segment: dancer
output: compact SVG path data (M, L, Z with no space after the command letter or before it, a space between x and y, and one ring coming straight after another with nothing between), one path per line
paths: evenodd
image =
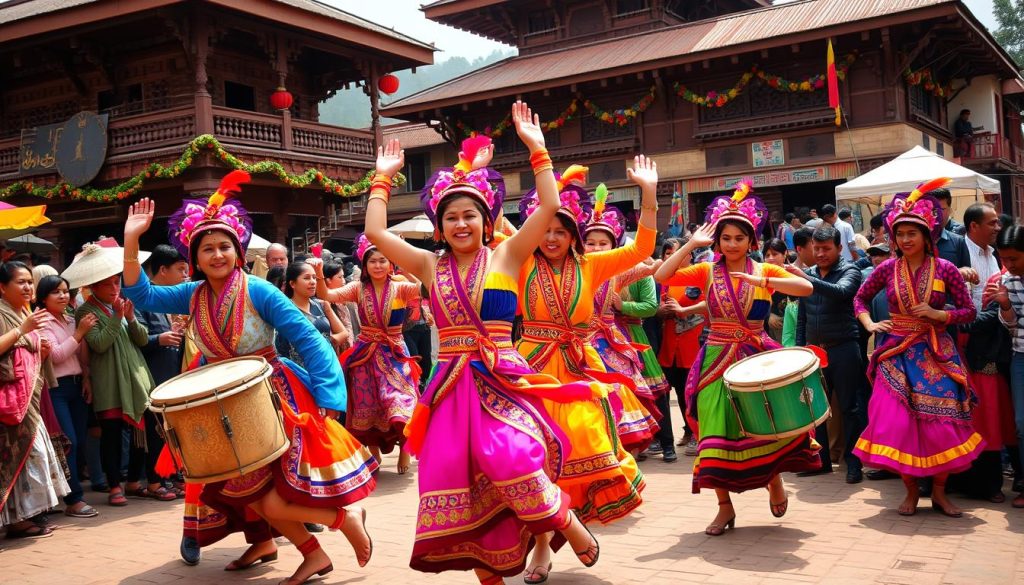
M420 371L416 358L410 357L402 333L407 303L420 296L420 285L409 282L399 282L392 278L391 262L371 244L364 234L357 236L355 254L361 266L360 280L332 290L327 288L323 273L323 263L317 259L310 259L317 276L317 297L332 303L355 302L358 306L360 332L353 347L340 356L349 390L349 405L345 421L346 428L362 443L368 446L379 461L382 453L390 453L396 444L400 448L397 473L406 474L410 465L410 455L404 448L404 428L412 415L417 400Z
M633 384L627 376L607 371L591 343L595 291L614 276L637 264L653 252L655 235L657 170L654 161L639 154L627 174L642 190L642 209L636 241L618 249L584 255L582 234L591 206L589 193L573 181L582 181L586 168L571 167L558 179L560 206L556 215L547 222L544 241L520 268L520 310L523 315L523 335L516 347L533 367L564 382L593 382L599 398L565 402L544 401L550 415L569 436L572 448L558 485L570 495L573 508L584 522L596 520L607 523L623 517L640 505L644 479L631 455L621 446L610 411L608 395L614 391L610 384ZM551 569L550 550L545 539L540 539L524 581L528 583L545 583ZM521 215L529 219L541 207L537 191L530 191L520 202Z
M660 414L655 404L656 398L643 373L643 364L637 351L615 321L615 302L618 298L618 291L653 272L649 265L639 264L599 285L596 292L592 325L594 332L591 341L607 371L618 372L630 378L632 385L615 384L609 398L614 414L619 437L624 448L635 456L647 448L659 429ZM606 207L607 189L603 183L595 189L595 207L583 233L586 253L608 251L621 246L625 232L625 218L617 207Z
M517 270L541 241L548 222L558 207L556 188L539 121L526 104L517 101L511 112L517 133L528 148L541 195L538 214L493 251L488 247L505 192L500 173L479 166L490 158L492 147L472 138L464 142L458 166L435 173L421 196L426 213L434 222L445 253L439 256L415 247L387 231L387 204L392 176L404 166L404 156L396 139L379 151L376 175L367 207L366 235L381 252L427 286L440 337L439 360L406 431L408 449L419 457L420 502L411 565L416 570L431 572L474 569L481 584L502 584L501 576L520 574L537 535L556 529L586 567L598 561L599 547L584 525L569 512L569 500L556 485L565 455L564 439L546 414L540 398L576 400L593 392L587 385L568 384L532 371L511 344L511 326L516 309Z
M977 313L962 276L952 264L935 256L936 241L942 229L939 202L927 192L947 185L950 179L937 179L923 184L909 194L898 194L886 208L885 226L897 248L897 257L878 265L855 297L855 310L862 325L871 333L884 332L887 338L872 354L867 372L874 385L868 407L868 423L853 452L865 465L901 474L907 493L897 512L902 515L914 515L920 497L917 478L932 477L932 508L950 517L961 517L963 512L949 500L944 488L949 474L966 470L984 449L984 441L971 425L972 393L958 351L945 326L972 323ZM875 323L870 317L869 307L876 294L885 289L892 320Z
M764 440L744 436L722 379L725 369L735 362L765 350L781 347L764 332L763 323L769 311L771 294L776 291L795 296L809 296L812 292L811 284L774 265L754 262L747 255L758 249L757 234L761 232L768 215L761 199L750 194L750 184L740 183L732 197L717 197L707 209L706 223L657 270L655 279L669 286L696 287L704 291L710 318L710 334L689 373L685 394L687 418L699 441L693 476L693 491L698 494L701 488L715 489L720 511L704 533L716 537L735 526L735 511L729 493L768 487L770 509L774 517L782 517L788 509L788 500L780 472L817 469L820 465L816 444L807 433L779 440ZM689 266L692 250L713 244L718 260Z
M320 523L342 531L353 547L359 566L365 566L372 553L372 542L365 528L365 510L352 505L373 491L376 461L338 422L321 414L323 409L345 411L345 386L334 351L303 314L281 292L259 278L250 278L241 270L251 233L251 220L238 201L225 199L249 178L247 173L233 170L208 201L187 200L169 222L170 240L188 260L194 281L173 286L153 287L138 265L139 237L150 227L156 205L146 197L130 207L125 226L123 293L143 310L192 315L186 335L194 339L207 363L255 354L266 358L273 368L272 384L281 399L286 431L292 442L286 454L269 464L235 479L204 485L201 501L218 512L204 518L211 526L197 526L199 535L208 528L213 539L248 527L247 534L259 534L260 517L295 545L305 559L284 585L299 585L315 574L322 575L334 570L330 559L302 523ZM264 523L261 540L225 568L232 571L277 558L277 549ZM275 331L289 340L304 358L308 371L277 355L273 348Z

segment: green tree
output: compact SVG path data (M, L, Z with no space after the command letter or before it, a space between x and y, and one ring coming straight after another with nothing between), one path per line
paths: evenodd
M994 33L995 38L1014 59L1019 67L1024 67L1024 0L994 0L994 14L999 25L998 29Z

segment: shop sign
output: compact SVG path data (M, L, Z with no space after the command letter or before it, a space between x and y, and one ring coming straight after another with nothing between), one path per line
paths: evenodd
M757 142L752 143L753 165L756 168L775 166L781 166L785 164L784 149L784 141L780 139Z
M97 175L105 160L107 148L107 114L97 115L90 112L80 112L64 123L47 125L22 130L19 154L19 176L31 176L57 172L70 184L77 187L87 184Z

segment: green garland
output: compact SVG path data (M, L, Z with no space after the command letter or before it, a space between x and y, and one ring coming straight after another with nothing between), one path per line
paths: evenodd
M108 203L134 196L152 179L174 179L191 166L196 155L205 149L211 152L218 161L233 169L240 169L253 174L272 174L283 183L293 188L305 188L315 181L324 191L344 197L352 197L367 192L370 188L374 171L370 170L364 177L355 183L345 184L330 178L315 168L311 168L300 174L294 175L287 172L281 164L273 161L262 161L251 164L242 161L224 149L214 135L204 134L193 139L176 162L168 166L154 162L137 175L115 186L104 189L85 187L75 187L65 182L52 186L37 186L30 180L18 181L0 190L0 200L23 194L48 199L58 199ZM404 185L405 177L399 173L394 178L394 185Z

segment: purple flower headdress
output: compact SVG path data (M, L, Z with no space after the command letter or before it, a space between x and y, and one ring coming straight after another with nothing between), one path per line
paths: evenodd
M362 263L366 255L372 250L376 250L376 246L371 243L364 233L360 233L355 240L355 254L359 262Z
M559 191L560 207L557 213L561 214L573 221L577 229L576 234L578 244L582 246L583 235L586 223L591 214L592 206L590 195L583 186L588 168L580 165L572 165L562 174L555 174L556 181ZM538 195L535 188L528 191L520 201L519 206L521 218L524 222L534 212L539 205Z
M429 179L420 196L424 211L433 223L438 227L438 220L436 216L437 208L444 199L452 195L467 195L481 202L489 212L492 226L501 211L505 196L505 186L501 173L487 167L474 170L472 164L477 152L491 144L490 138L478 136L463 140L459 163L455 167L440 169Z
M752 186L749 180L743 180L735 186L734 194L730 197L722 196L715 198L707 209L705 222L716 226L720 220L731 219L741 221L751 226L754 232L756 242L768 218L768 211L762 200L752 194Z
M951 178L942 177L925 182L909 193L900 193L895 195L893 199L884 209L885 225L891 241L895 241L894 234L895 225L899 223L913 223L924 227L931 238L933 242L937 241L943 228L940 220L941 216L941 210L939 202L936 198L928 193L933 190L943 188L952 182Z
M619 208L606 205L608 193L607 187L602 183L596 188L594 197L595 201L593 212L584 232L584 238L590 232L596 230L603 230L611 235L611 240L617 248L622 245L625 232L625 217Z
M238 246L241 253L237 261L242 264L252 233L252 219L238 200L227 197L239 192L242 184L250 182L250 176L246 171L236 170L227 174L222 180L217 190L207 200L197 199L184 200L182 207L168 219L168 228L171 244L186 258L191 258L190 249L195 235L206 230L217 230L225 232Z

